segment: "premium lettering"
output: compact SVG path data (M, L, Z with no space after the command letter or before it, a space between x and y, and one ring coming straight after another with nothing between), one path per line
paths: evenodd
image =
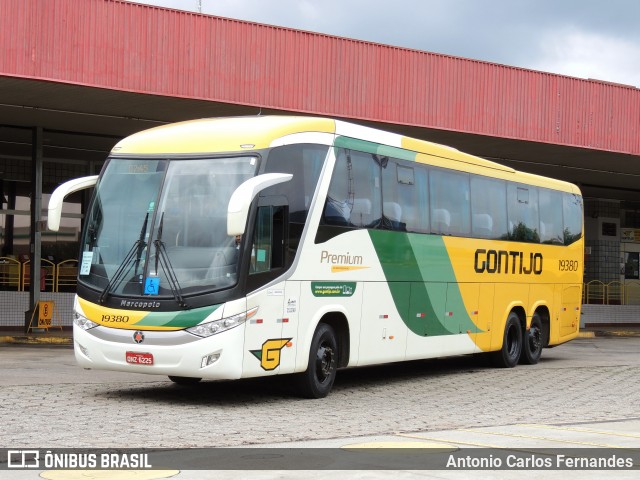
M358 255L351 256L349 252L345 254L331 254L330 252L323 250L321 253L321 263L335 264L348 265L361 265L363 262L363 257Z
M540 275L543 269L543 257L541 253L526 253L518 251L491 250L479 249L475 251L474 266L476 273L487 273L494 274L498 273L527 275L531 274Z

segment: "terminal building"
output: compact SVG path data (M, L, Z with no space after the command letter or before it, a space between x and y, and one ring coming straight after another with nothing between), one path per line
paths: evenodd
M337 118L439 143L525 171L566 180L578 184L585 198L585 240L583 325L640 323L640 90L635 86L615 84L602 79L583 79L332 36L114 0L3 0L0 4L0 176L0 330L22 330L37 300L54 300L62 324L69 327L77 267L78 238L90 193L76 193L65 206L61 231L48 233L43 222L48 198L55 187L68 179L98 173L113 145L128 134L166 123L204 117L281 114L313 115Z

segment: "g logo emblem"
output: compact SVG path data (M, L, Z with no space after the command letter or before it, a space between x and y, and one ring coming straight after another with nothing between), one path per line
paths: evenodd
M283 339L271 339L264 342L261 350L249 350L260 362L261 367L266 371L270 371L275 369L279 366L281 359L281 351L293 338L287 338Z

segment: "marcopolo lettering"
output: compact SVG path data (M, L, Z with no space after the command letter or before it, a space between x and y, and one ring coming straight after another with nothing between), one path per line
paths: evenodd
M143 309L150 308L159 308L161 304L159 302L149 301L135 301L121 300L120 306L130 308L139 308Z
M494 274L499 273L510 274L541 275L543 268L543 257L541 253L535 253L531 252L527 256L524 252L516 251L492 250L478 249L475 252L474 268L477 273L487 273Z

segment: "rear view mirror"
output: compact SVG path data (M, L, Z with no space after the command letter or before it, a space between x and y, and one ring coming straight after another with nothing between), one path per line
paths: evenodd
M293 174L275 173L269 173L254 177L242 183L233 193L229 201L227 213L227 234L231 236L244 235L245 229L249 208L256 195L261 191L273 185L291 180Z
M66 182L57 187L51 195L48 206L47 225L49 230L54 231L58 231L60 225L61 215L64 198L70 194L80 190L92 187L97 183L98 175L76 178Z

